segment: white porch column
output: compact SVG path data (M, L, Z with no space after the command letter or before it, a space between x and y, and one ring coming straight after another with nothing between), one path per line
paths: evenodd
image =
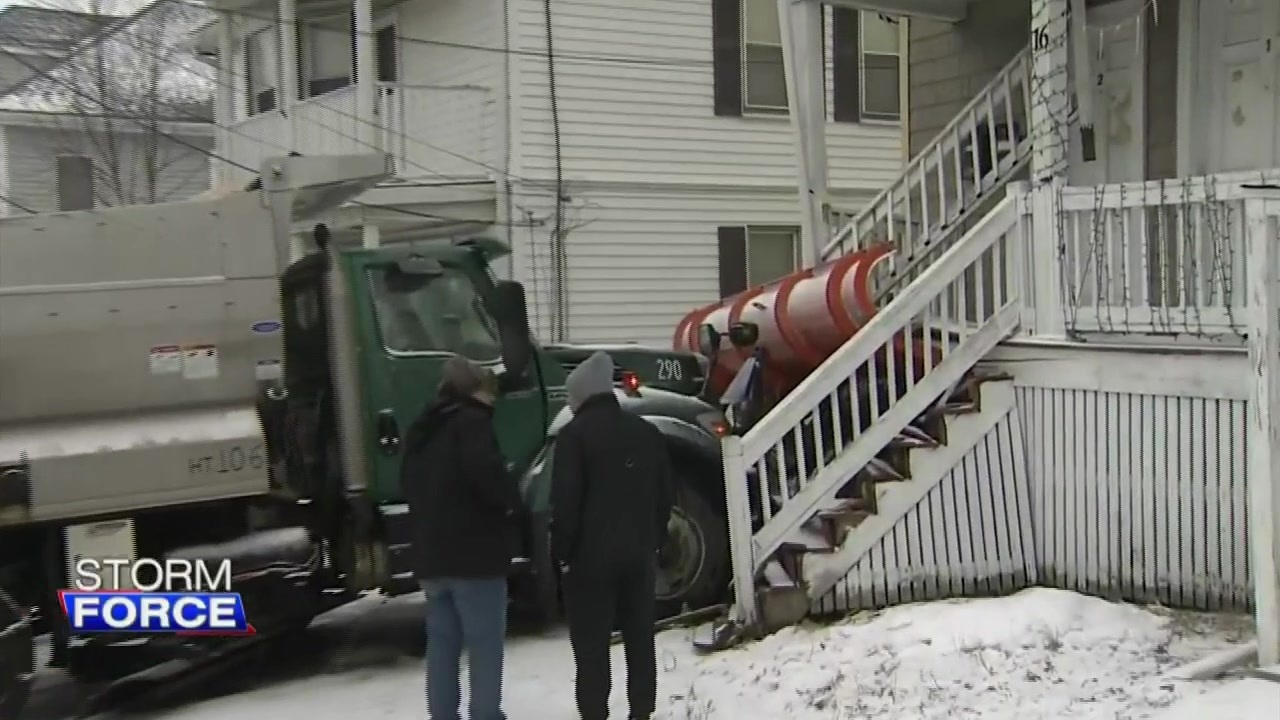
M298 86L298 60L296 38L296 0L278 0L278 12L279 22L277 26L280 76L278 80L280 90L279 107L282 114L286 119L286 144L291 151L297 151L296 142L296 129L292 117L292 106L299 97Z
M1069 0L1031 0L1031 109L1030 128L1033 145L1032 178L1036 185L1065 175L1067 167L1069 132L1070 92L1068 57L1069 39L1068 25Z
M361 146L361 152L373 151L381 134L374 131L374 113L376 93L376 70L372 10L372 0L354 0L354 6L356 42L356 73L357 95L356 112L358 120L357 137Z
M1246 258L1248 297L1248 349L1253 378L1248 410L1248 512L1250 556L1255 598L1255 617L1259 666L1280 664L1280 541L1275 526L1280 513L1280 391L1280 330L1276 327L1280 313L1280 254L1275 246L1280 239L1274 213L1280 213L1280 195L1273 191L1256 191L1261 197L1246 201ZM1262 199L1270 195L1278 199Z
M789 110L796 147L798 188L801 211L802 259L806 267L813 266L821 257L821 251L829 239L825 208L827 203L828 175L825 135L825 78L822 48L824 44L822 20L823 4L820 0L777 0Z
M230 13L222 13L219 18L218 31L218 63L216 71L217 87L215 95L215 154L210 163L212 178L212 186L229 185L234 169L230 164L217 158L231 159L234 154L231 146L232 134L228 127L235 122L235 103L240 94L237 90L233 65L235 61L234 18Z

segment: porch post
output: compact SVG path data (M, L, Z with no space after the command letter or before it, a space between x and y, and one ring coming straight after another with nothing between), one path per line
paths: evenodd
M234 153L231 147L231 133L229 128L235 121L235 110L237 99L242 95L238 90L233 65L235 61L234 18L230 12L224 12L219 16L218 31L218 62L216 74L218 84L215 96L215 116L216 122L215 137L216 153L210 164L214 176L212 186L226 185L230 183L232 166L220 158L233 159Z
M777 0L788 102L797 158L797 172L802 234L801 255L804 266L811 267L820 260L822 250L829 239L826 215L828 175L825 135L825 76L822 49L824 45L822 18L824 4L819 0Z
M1067 182L1070 102L1069 41L1069 0L1028 0L1031 4L1031 99L1029 134L1032 142L1031 175L1032 181L1030 235L1024 239L1024 249L1032 261L1034 287L1031 299L1034 305L1035 335L1064 338L1066 331L1061 305L1061 264L1059 228L1060 190Z
M279 86L280 90L279 108L286 120L285 131L285 141L290 151L297 151L296 138L296 127L292 117L292 106L299 97L298 84L298 73L296 0L278 0L277 44L279 48L280 68Z
M1070 93L1068 58L1069 36L1068 28L1069 0L1029 0L1031 4L1031 134L1033 149L1031 172L1034 182L1040 184L1062 178L1067 170L1070 103Z
M374 132L374 114L376 87L374 44L372 9L372 0L354 0L354 31L356 35L356 74L357 96L356 108L357 122L357 138L364 151L378 149L377 142L381 134Z
M1280 331L1275 318L1280 317L1280 281L1277 227L1273 213L1280 213L1280 194L1258 190L1258 195L1246 201L1246 258L1248 297L1248 353L1253 376L1248 415L1248 511L1250 557L1255 599L1255 620L1259 666L1280 664L1280 549L1276 532L1277 517L1280 513L1280 492L1276 489L1280 476Z
M722 453L726 498L731 567L733 575L734 601L733 618L743 626L753 626L758 618L755 584L754 545L750 504L741 437L730 435L722 439Z

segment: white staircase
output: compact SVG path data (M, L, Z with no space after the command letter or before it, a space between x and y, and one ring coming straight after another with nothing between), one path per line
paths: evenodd
M999 191L1011 180L1020 177L1030 160L1032 143L1028 132L1032 94L1030 48L1021 50L906 167L900 176L867 205L855 213L832 212L829 224L837 230L821 254L824 261L876 244L888 243L900 250L893 262L882 265L882 293L875 298L879 302L895 283L884 280L915 276L945 248L947 239L956 240L962 234L956 231L1000 197Z
M879 288L892 298L872 320L740 439L726 440L725 480L730 493L733 552L739 618L753 618L758 608L766 629L793 623L838 582L878 540L950 470L1006 411L1013 400L1007 377L984 371L978 363L1017 327L1021 311L1018 282L1022 265L1020 199L1009 195L963 234L958 225L933 237L947 248L908 279L902 275ZM752 530L748 543L744 529L748 513ZM1006 387L991 393L992 383L1003 383Z

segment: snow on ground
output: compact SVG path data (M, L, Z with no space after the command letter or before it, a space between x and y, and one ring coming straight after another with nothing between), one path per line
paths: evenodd
M691 651L691 630L668 631L659 638L659 719L672 720L833 720L863 718L1144 718L1182 720L1205 718L1204 702L1214 702L1213 720L1273 720L1280 701L1280 684L1263 681L1194 684L1165 680L1162 676L1179 665L1247 639L1248 619L1170 613L1114 604L1064 591L1035 588L1006 598L918 604L863 615L832 625L794 628L737 649L702 658ZM370 649L359 640L368 632L348 629L347 651L323 675L277 684L164 712L164 720L227 720L231 718L305 717L309 720L425 717L421 661ZM571 653L562 632L545 637L514 638L509 645L505 707L512 720L545 720L574 717ZM620 649L615 654L614 715L625 717ZM1234 716L1221 713L1211 693L1218 691L1243 704ZM418 607L397 599L404 620L417 623ZM1230 689L1244 683L1260 683L1256 697ZM347 608L346 618L373 615L367 609ZM401 628L400 641L413 634Z
M1280 712L1280 681L1246 678L1219 685L1196 698L1190 699L1157 716L1157 720L1204 720L1208 718L1215 720L1257 720L1263 718L1273 720Z

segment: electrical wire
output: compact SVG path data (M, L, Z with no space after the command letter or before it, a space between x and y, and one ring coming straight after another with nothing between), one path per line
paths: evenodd
M546 64L548 76L548 90L551 120L553 132L555 185L554 190L554 223L550 237L554 274L553 288L556 298L552 334L554 342L563 342L567 334L567 288L566 276L567 257L564 249L563 226L564 195L562 141L557 96L552 4L550 0L543 0Z

